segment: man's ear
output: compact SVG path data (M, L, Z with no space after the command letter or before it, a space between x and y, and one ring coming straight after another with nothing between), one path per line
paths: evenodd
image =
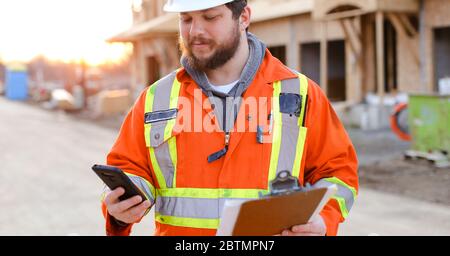
M240 26L240 30L243 31L244 31L249 27L251 18L251 8L247 5L243 10L239 19Z

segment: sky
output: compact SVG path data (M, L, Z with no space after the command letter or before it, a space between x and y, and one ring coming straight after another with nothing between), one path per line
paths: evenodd
M132 50L130 44L107 44L105 40L131 27L132 23L131 0L0 0L0 61L27 61L38 55L43 55L50 59L68 61L79 61L83 59L91 65L97 65L109 61L117 61Z

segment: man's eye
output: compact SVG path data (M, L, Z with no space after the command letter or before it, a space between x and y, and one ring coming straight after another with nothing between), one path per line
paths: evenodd
M215 19L217 16L206 16L205 19L210 21Z

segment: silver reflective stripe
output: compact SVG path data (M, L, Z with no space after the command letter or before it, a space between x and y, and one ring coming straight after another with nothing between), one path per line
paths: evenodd
M132 180L134 184L136 184L147 197L147 198L151 203L153 205L155 201L155 198L151 190L146 183L146 181L142 178L135 176L128 175L128 177Z
M345 201L346 211L349 212L353 205L354 201L354 196L351 190L348 188L342 185L336 183L330 182L324 179L321 179L312 186L315 187L319 187L317 188L327 187L331 185L337 185L338 189L338 190L335 196L339 197L344 198Z
M289 114L281 113L282 117L282 128L280 148L276 173L276 175L282 171L287 170L292 174L296 153L296 149L299 133L298 121L298 117L294 116L290 116ZM295 79L283 80L281 82L281 93L287 93L300 94L300 82L299 78L293 78Z
M173 187L173 178L175 170L172 160L170 156L169 148L169 144L167 143L163 143L158 147L154 148L156 158L158 162L160 168L163 174L167 187ZM161 134L164 134L164 130L163 130Z
M219 200L215 199L195 198L163 197L159 196L156 200L156 204L155 209L159 214L166 216L170 216L190 218L219 218Z
M170 96L173 83L174 80L176 76L176 72L172 72L172 73L165 77L160 80L156 86L155 91L155 96L153 104L152 112L161 111L167 110L170 109Z
M166 216L170 216L188 218L196 218L213 219L217 219L221 217L222 211L226 200L247 200L249 199L229 198L221 198L217 199L203 198L195 198L173 197L166 197L158 196L156 200L155 211L161 215Z
M162 143L164 140L164 134L167 121L163 121L159 123L153 123L150 130L150 136L151 146L153 146L156 159L160 168L167 186L168 187L173 187L173 178L175 170L171 157L168 143ZM159 111L168 110L170 107L170 97L174 80L176 77L176 71L175 71L160 80L156 86L154 95L154 99L152 108L152 112Z

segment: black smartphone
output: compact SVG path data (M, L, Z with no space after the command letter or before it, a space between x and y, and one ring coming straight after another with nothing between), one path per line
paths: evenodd
M146 200L146 196L143 193L131 180L122 170L118 168L113 166L103 165L99 165L95 164L97 165L92 166L92 169L108 187L112 190L116 189L116 188L120 187L124 188L125 192L122 196L119 197L119 200L122 201L132 197L138 195L142 197L142 201Z

